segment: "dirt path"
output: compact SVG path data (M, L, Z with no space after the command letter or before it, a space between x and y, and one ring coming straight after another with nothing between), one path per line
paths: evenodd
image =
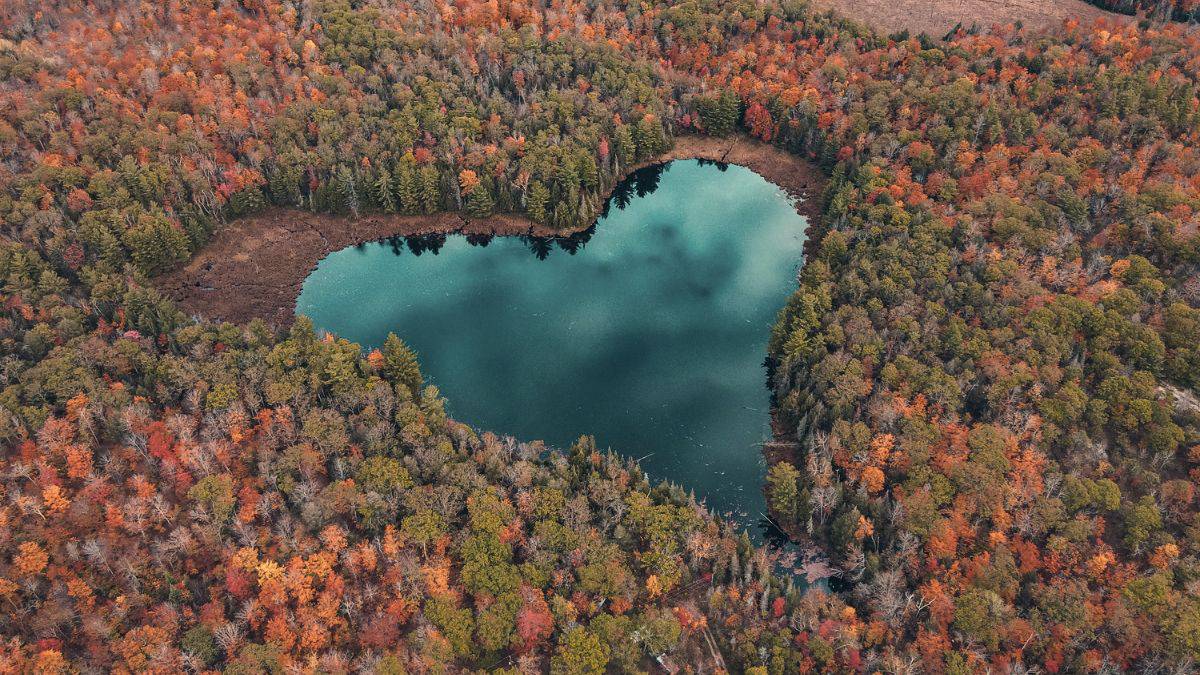
M278 325L290 324L302 282L322 258L333 252L358 243L391 237L446 233L549 236L569 234L551 231L520 216L504 214L485 219L469 220L454 212L425 216L373 214L356 219L293 209L273 208L259 214L230 222L184 267L155 279L154 284L191 314L242 323L257 317ZM817 199L826 179L816 167L778 148L744 138L722 139L689 136L678 138L673 149L657 159L631 168L678 159L708 159L746 166L800 199L798 211L811 217L817 209Z
M1081 0L813 0L815 6L836 11L844 16L863 22L887 35L907 29L915 33L924 32L933 37L942 37L960 23L967 28L973 24L985 28L1021 21L1025 27L1039 30L1059 28L1064 20L1074 18L1085 24L1101 19L1123 23L1131 20L1129 16L1108 12Z

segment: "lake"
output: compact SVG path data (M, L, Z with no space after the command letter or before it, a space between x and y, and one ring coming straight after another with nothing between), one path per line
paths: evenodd
M757 174L742 167L692 160L641 169L619 186L595 227L579 236L560 239L435 236L370 243L338 251L322 260L303 285L295 312L311 317L317 329L332 332L370 348L381 345L390 330L418 351L427 380L440 388L452 417L477 428L566 448L581 434L594 434L598 444L639 459L651 476L679 483L716 510L755 530L762 527L764 462L758 444L770 438L769 401L764 361L771 325L796 283L807 223L789 196Z

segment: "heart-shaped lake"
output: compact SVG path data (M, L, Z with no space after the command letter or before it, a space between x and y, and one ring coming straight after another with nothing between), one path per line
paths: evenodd
M620 186L589 237L558 240L496 238L486 242L459 236L377 242L344 249L325 258L305 281L295 311L311 317L316 326L371 348L393 331L418 352L426 376L448 399L451 416L478 428L566 447L582 434L594 434L598 444L640 459L651 476L675 481L744 525L757 525L766 509L762 493L764 466L758 444L769 437L769 398L763 365L771 324L794 286L802 255L806 222L787 193L748 169L689 159L639 170Z

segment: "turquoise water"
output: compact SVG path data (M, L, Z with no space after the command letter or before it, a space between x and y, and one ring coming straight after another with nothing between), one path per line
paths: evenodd
M304 283L296 312L311 317L317 327L373 348L392 330L419 353L425 375L448 398L450 415L477 428L565 447L582 434L594 434L598 444L640 459L651 476L678 482L717 511L756 527L765 511L762 489L765 467L757 444L769 437L769 395L763 362L772 321L795 286L806 223L784 191L746 168L696 161L680 161L640 171L620 186L592 231L571 239L431 237L370 243L336 252L323 260Z

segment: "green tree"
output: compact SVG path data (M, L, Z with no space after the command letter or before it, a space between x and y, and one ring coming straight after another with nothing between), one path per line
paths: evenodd
M389 333L385 341L382 351L384 358L384 371L391 380L405 387L414 399L418 396L424 383L417 356L414 351L393 333Z
M394 190L400 212L411 215L419 213L423 210L421 197L422 193L421 183L412 154L408 153L400 160L393 171L393 180Z
M467 214L474 218L485 218L493 214L494 203L489 189L486 184L480 184L473 189L467 196L465 203L465 209Z
M390 173L385 170L381 172L375 179L373 183L373 188L372 197L375 203L384 211L388 213L392 213L396 212L398 206L394 186L394 182Z
M383 494L389 494L412 487L413 482L408 472L397 459L377 455L368 458L360 465L357 476L358 481L367 489Z
M427 619L442 632L458 656L463 657L472 655L474 651L472 636L475 630L474 620L470 609L456 607L454 603L450 598L439 596L425 602L424 613Z
M232 513L235 503L232 477L227 474L205 476L191 487L188 492L189 497L208 508L213 515L214 523L223 524Z
M424 509L404 518L401 525L401 529L408 539L420 545L424 555L428 555L428 546L443 536L447 530L445 519L435 511Z
M441 210L442 193L440 187L441 179L437 169L431 166L424 166L419 171L419 191L421 208L424 213L431 214Z
M530 218L535 222L542 224L546 223L547 217L547 207L550 199L550 195L549 191L543 183L537 180L531 182L526 198L526 210Z
M800 472L788 462L780 461L771 466L767 475L767 490L768 502L772 510L789 524L795 523L801 511Z
M989 649L994 651L998 646L1002 628L1007 610L1006 603L995 593L988 590L972 589L955 599L954 627L972 639L984 644Z
M551 672L555 675L602 675L610 659L610 651L607 645L603 643L599 637L582 626L576 626L563 634L551 662Z

